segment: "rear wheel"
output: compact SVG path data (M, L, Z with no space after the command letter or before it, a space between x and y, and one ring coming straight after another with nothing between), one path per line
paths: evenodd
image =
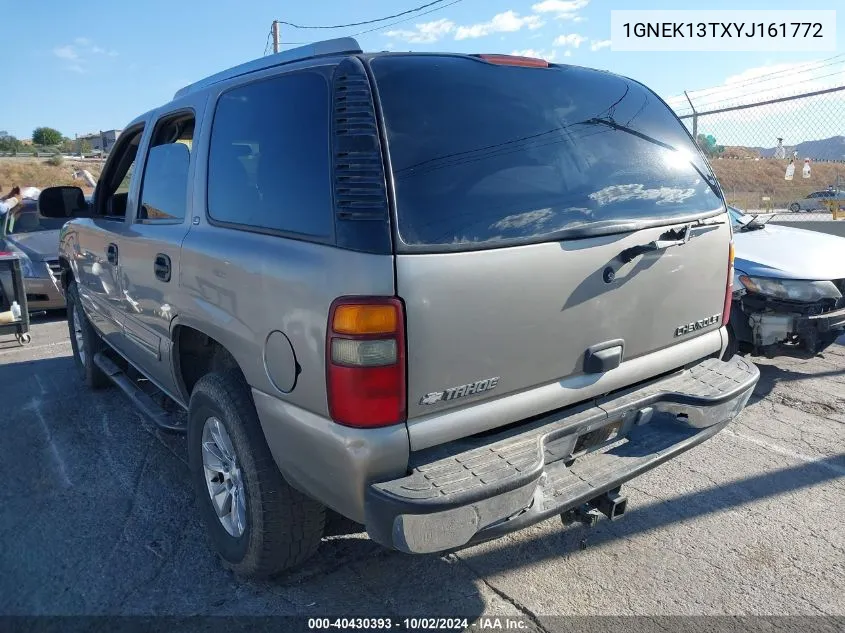
M201 514L214 549L225 565L240 575L251 577L268 577L304 562L317 551L324 531L325 507L289 486L276 465L264 438L248 387L238 371L230 371L207 374L197 382L191 395L188 416L188 438L189 464Z
M796 203L793 203L789 205L789 210L792 212L799 212L802 210L801 209L800 205Z
M109 382L108 378L94 363L93 356L104 348L104 343L91 324L85 314L79 296L76 281L71 281L67 289L67 320L74 361L78 374L88 387L96 389L106 386Z

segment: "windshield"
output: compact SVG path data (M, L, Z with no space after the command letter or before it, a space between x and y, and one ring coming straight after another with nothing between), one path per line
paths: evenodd
M398 233L407 245L500 245L538 240L567 228L599 222L612 224L714 213L724 209L716 182L683 126L655 94L636 82L606 73L574 67L530 68L496 65L460 56L397 55L374 58L372 64L382 106L394 182Z
M61 229L67 220L64 218L50 218L42 216L35 210L24 210L26 211L11 212L7 222L6 231L7 235L13 235Z

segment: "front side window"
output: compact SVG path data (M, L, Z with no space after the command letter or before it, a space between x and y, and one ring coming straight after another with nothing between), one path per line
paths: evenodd
M122 134L107 163L106 171L101 176L97 184L96 193L96 207L103 218L111 220L121 221L125 219L129 191L134 177L134 169L138 151L144 128L138 127Z
M226 92L219 99L213 121L208 168L208 211L210 218L219 222L324 239L332 234L332 195L330 161L330 127L328 82L322 75L311 71L290 74L245 85Z

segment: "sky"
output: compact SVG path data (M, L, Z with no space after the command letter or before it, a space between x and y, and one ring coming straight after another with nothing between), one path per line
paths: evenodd
M304 25L332 25L374 19L425 4L426 0L318 0L313 2L188 0L146 0L142 3L90 0L86 2L34 0L9 3L4 13L6 27L0 46L0 69L8 89L0 104L0 130L28 139L36 126L51 126L68 136L122 127L139 114L169 101L178 88L231 66L263 56L272 19ZM282 25L281 41L303 43L376 29L357 38L364 50L397 50L521 54L613 71L641 81L668 100L689 90L702 107L780 95L788 86L777 80L762 81L770 72L802 81L793 91L845 84L845 7L837 14L837 52L821 53L779 52L703 53L614 52L609 45L611 9L832 9L836 0L746 0L740 5L734 0L530 0L449 0L444 8L370 26L328 30L304 30ZM814 120L833 120L809 136L821 137L845 118L845 91L837 102ZM764 132L735 134L749 144L769 138L778 131L767 127ZM733 115L712 120L725 135L737 119ZM684 99L669 101L681 113L688 108Z

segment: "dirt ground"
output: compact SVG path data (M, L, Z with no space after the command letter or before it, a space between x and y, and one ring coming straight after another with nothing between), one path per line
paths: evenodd
M86 194L92 193L93 189L84 185L84 181L72 179L74 168L84 169L89 171L96 180L99 176L102 168L102 162L96 162L88 160L83 161L66 158L61 166L55 166L48 164L46 158L22 158L0 157L0 195L3 195L16 185L22 187L30 186L42 189L52 186L64 185L81 187Z

